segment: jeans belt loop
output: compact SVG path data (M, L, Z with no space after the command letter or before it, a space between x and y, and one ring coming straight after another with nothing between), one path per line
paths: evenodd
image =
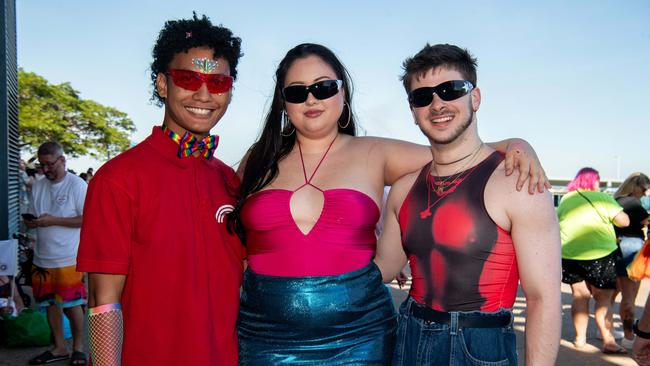
M450 334L455 336L458 332L459 324L459 313L457 312L450 312L451 317L450 324Z
M412 308L415 304L416 303L414 299L409 296L406 305L406 314L412 314Z

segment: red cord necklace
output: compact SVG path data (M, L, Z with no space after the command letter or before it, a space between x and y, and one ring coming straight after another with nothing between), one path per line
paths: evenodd
M471 155L473 156L458 171L441 181L436 181L436 178L429 172L427 172L426 183L427 181L427 208L420 212L420 218L424 219L432 215L431 210L437 203L449 194L454 192L461 183L472 174L479 164L476 165L468 170L462 170L475 159L484 144L482 142ZM439 197L431 204L431 192L432 190ZM437 170L434 164L433 169L437 176Z

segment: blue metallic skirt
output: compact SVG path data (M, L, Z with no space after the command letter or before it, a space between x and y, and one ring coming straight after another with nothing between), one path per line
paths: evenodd
M317 365L321 366L336 365L390 365L394 347L396 327L396 314L389 291L383 284L380 272L372 260L368 265L360 269L340 275L328 276L287 277L259 275L248 269L244 275L238 326L240 365Z

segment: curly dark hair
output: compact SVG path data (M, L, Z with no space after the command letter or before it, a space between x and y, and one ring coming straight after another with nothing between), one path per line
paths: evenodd
M160 106L164 105L164 100L158 93L156 86L156 78L159 73L166 72L174 56L181 52L187 52L190 48L207 47L214 51L214 58L224 57L228 62L230 67L230 75L236 79L237 75L237 66L239 59L242 55L241 50L241 39L234 36L231 30L220 25L216 26L212 24L208 17L204 15L199 19L194 11L193 18L189 19L170 20L166 22L159 34L152 52L153 59L150 76L152 81L153 91L151 99L156 105Z

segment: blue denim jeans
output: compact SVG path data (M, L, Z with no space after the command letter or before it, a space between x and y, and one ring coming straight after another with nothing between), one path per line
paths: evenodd
M478 314L486 316L507 314L511 312L505 309L494 313L474 312L463 313L459 312L451 312L451 324L446 324L427 321L415 317L410 314L410 307L417 305L412 298L408 297L400 306L396 344L392 365L397 366L443 365L457 366L466 365L488 366L497 365L517 365L516 336L511 323L505 327L497 328L462 328L458 326L458 319L460 314Z
M619 245L620 251L620 255L616 261L616 272L617 276L626 277L628 276L627 271L627 267L633 260L636 255L643 246L644 240L640 238L634 237L621 237Z

